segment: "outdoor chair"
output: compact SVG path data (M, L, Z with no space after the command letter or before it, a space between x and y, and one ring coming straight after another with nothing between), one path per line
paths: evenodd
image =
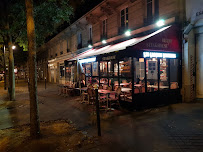
M178 87L178 83L176 82L171 82L170 88L173 89L177 89Z
M140 93L140 91L137 87L135 88L134 89L134 94L136 94Z
M91 88L88 88L87 90L88 96L88 100L89 104L93 104L93 103L96 98L95 90Z
M120 108L120 104L119 100L121 92L121 87L118 87L116 91L114 92L116 93L110 93L108 101L109 101L110 109L112 105L118 105Z

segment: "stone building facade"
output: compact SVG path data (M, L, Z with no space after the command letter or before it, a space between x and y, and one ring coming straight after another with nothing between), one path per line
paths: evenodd
M154 31L158 29L156 25L157 21L161 19L165 21L165 25L176 25L182 30L185 18L184 9L185 0L105 0L98 5L80 18L75 22L44 45L43 48L44 51L39 51L38 56L43 52L45 58L42 61L38 60L39 67L44 63L43 69L44 77L46 76L49 82L66 84L65 75L64 61L72 57L76 56L80 53L88 50L90 45L94 48L99 48L103 46L103 39L108 44L115 44L123 41L127 39L124 33L128 30L131 30L131 35L135 37L141 35L147 34ZM180 42L182 37L180 36Z
M184 30L183 35L184 38L183 43L183 90L182 88L183 94L183 99L184 101L189 102L203 99L203 46L203 1L201 0L197 0L189 1L191 0L186 0L186 17Z

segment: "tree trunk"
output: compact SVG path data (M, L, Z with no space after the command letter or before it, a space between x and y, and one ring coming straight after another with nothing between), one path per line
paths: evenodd
M9 29L9 25L8 18L6 18L6 24L5 28L7 32L7 36L4 39L5 43L7 43L7 45L9 53L9 80L8 93L10 101L14 101L15 99L15 82L14 67L14 60L13 53L12 44L12 40Z
M7 73L6 70L7 72L6 67L6 58L5 54L6 48L4 44L3 52L4 66L4 90L8 89L7 88L7 84L6 81L7 83L7 78L6 77Z
M29 87L30 105L30 126L31 124L30 133L31 137L36 138L38 138L40 134L40 126L39 117L38 106L37 87L37 81L36 62L36 46L35 33L35 29L33 13L33 0L25 0L26 7L26 11L27 29L28 44L29 58Z
M14 59L13 54L12 43L11 38L12 37L8 36L8 42L9 58L9 87L8 89L10 101L14 101L15 99L15 81L14 66Z

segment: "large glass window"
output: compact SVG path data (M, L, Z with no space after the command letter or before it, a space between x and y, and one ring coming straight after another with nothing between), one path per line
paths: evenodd
M114 76L114 67L115 61L109 61L108 64L108 73L110 77Z
M85 72L86 76L91 76L91 63L86 63L85 66Z
M98 62L92 62L92 75L94 76L98 76Z
M72 62L68 62L65 68L65 72L66 84L70 84L74 82L74 76L75 70L74 72L75 68L75 64Z
M169 83L168 85L169 80L169 76L168 78L169 73L168 60L169 59L160 59L160 77L159 88L160 90L165 89L169 89Z
M65 75L65 68L63 63L61 66L60 64L60 78L64 77Z
M124 60L119 61L119 73L121 77L131 77L131 58L125 57L127 58L122 59Z
M134 79L135 83L137 84L141 83L139 82L144 79L145 75L145 67L144 63L145 65L144 58L140 58L138 59L134 58L134 65L135 63L134 67L135 66L134 70L135 68Z
M100 75L103 76L107 76L107 62L106 61L102 61L101 63L100 61Z
M117 60L114 64L113 62L114 70L114 76L118 76L118 65Z

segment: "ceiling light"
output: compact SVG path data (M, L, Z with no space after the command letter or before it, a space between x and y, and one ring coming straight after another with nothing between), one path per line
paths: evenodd
M157 21L156 25L159 27L163 26L164 24L165 26L165 20L161 19L162 20Z

